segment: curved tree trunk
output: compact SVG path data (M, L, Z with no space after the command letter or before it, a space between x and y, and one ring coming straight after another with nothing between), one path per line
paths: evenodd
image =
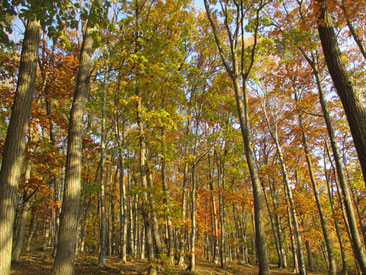
M358 34L353 25L350 18L350 15L346 6L344 2L344 0L342 0L341 8L342 8L346 21L346 22L351 34L352 35L360 50L360 51L366 61L366 47L363 42L361 38Z
M36 75L39 45L40 41L41 29L39 21L28 21L25 33L23 43L19 69L18 80L12 112L5 141L0 174L0 269L0 274L9 274L10 270L12 249L13 231L13 226L15 215L15 208L16 196L18 189L21 166L23 161L25 148L25 137L28 131L29 117L32 104Z
M327 66L333 82L336 88L338 94L341 99L347 118L360 163L365 180L366 177L366 110L365 103L363 102L361 90L354 84L350 75L348 72L338 44L337 37L335 33L331 17L328 10L328 0L320 0L317 5L318 11L318 30Z
M248 167L253 190L256 238L256 246L259 263L259 275L265 275L269 274L269 263L266 248L266 244L264 224L264 215L262 195L261 185L257 169L255 163L255 159L251 141L249 121L248 98L246 84L247 79L255 59L255 52L257 44L259 23L259 16L260 10L264 7L265 3L261 0L258 7L255 11L255 28L253 36L254 38L251 54L249 58L249 66L244 65L245 56L244 37L244 11L243 2L236 5L236 14L243 19L238 18L236 28L241 30L241 39L237 36L232 36L230 31L228 31L228 37L230 41L230 61L227 60L224 54L215 22L212 17L208 1L206 0L204 2L207 15L211 25L218 50L225 68L231 79L234 87L237 108L241 132L244 145L244 151ZM230 29L228 17L225 21L226 30ZM241 45L241 49L238 47L233 45Z

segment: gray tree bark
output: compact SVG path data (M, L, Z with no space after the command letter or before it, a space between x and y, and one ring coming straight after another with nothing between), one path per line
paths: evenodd
M26 223L30 208L30 199L32 195L26 190L24 191L23 198L23 204L20 216L19 228L18 233L15 244L12 254L12 262L17 262L21 253L23 246L25 234L25 229ZM31 174L31 163L28 161L25 174L25 184L26 186L29 182Z
M81 183L82 155L83 120L84 108L86 103L89 86L89 80L92 61L91 57L93 50L93 38L91 34L91 29L87 28L84 38L80 54L79 69L77 79L76 88L72 105L69 126L65 182L63 200L60 220L59 237L55 262L51 272L54 275L72 275L74 271L75 252L77 237L77 231L80 205Z
M40 42L41 29L39 21L33 20L29 20L26 27L22 48L17 85L14 102L12 108L12 112L5 141L0 174L0 269L0 274L6 275L10 273L13 233L13 226L15 215L15 209L16 195L18 190L21 167L24 158L25 144L25 138L28 131L29 119L32 103L36 77L39 44Z

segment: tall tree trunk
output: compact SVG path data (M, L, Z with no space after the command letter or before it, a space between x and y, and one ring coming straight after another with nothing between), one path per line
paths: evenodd
M329 273L335 275L337 272L337 268L334 256L331 242L327 227L323 209L322 208L321 202L319 197L319 193L313 170L313 167L310 154L309 148L308 146L306 134L303 129L304 129L302 117L302 114L298 115L299 124L301 129L301 136L309 172L313 190L314 195L319 214L320 219L324 238L326 245L329 264ZM298 101L297 94L295 92L295 96L296 104Z
M334 194L333 185L331 188L331 184L332 185L330 176L327 172L326 160L326 156L324 154L324 164L325 176L327 184L328 194L333 218L337 236L338 238L339 245L342 259L342 274L347 274L347 264L344 245L343 246L342 236L337 217L336 216L336 212L334 202ZM325 149L329 149L326 141L325 143L327 148ZM329 150L326 150L327 151L329 152Z
M207 261L210 261L210 246L211 248L210 241L210 235L208 231L208 229L205 234L205 242L204 251L204 255ZM208 219L208 213L210 209L209 206L209 201L206 197L205 199L205 212L204 214L205 218L205 222L204 224L205 228L209 228Z
M163 251L162 242L161 240L159 227L157 214L156 213L156 207L154 195L153 189L154 191L153 184L152 174L150 168L151 167L147 168L147 178L148 186L151 191L149 193L149 199L151 208L152 224L152 232L154 237L156 249L156 255L159 256Z
M238 78L234 82L234 87L236 98L237 106L239 117L242 136L244 142L245 154L250 174L252 184L254 200L255 223L256 235L256 245L259 261L260 262L259 269L259 274L264 275L269 274L269 265L266 248L265 232L264 227L264 218L261 185L258 174L255 164L254 154L250 138L249 125L249 118L248 103L245 89L244 87L242 92L241 90ZM242 98L244 98L244 104Z
M124 176L125 178L125 163L124 159L123 150L125 145L124 141L125 137L125 127L123 121L121 126L119 116L116 112L115 115L116 124L115 128L116 136L118 147L118 152L119 178L119 199L120 203L119 205L120 235L120 256L123 263L127 263L127 224L128 222L127 209L126 186ZM117 109L118 102L116 100L115 104Z
M196 168L197 162L196 164L196 160L194 160L191 164L191 184L192 182L191 190L191 230L190 243L189 241L190 247L190 263L187 269L191 272L194 272L196 268L196 250L195 252L196 236L197 232L196 231L196 221L197 203L196 201L197 197L196 193L197 189ZM193 156L196 156L197 152L198 139L199 119L200 118L196 117L195 126L195 131L193 147Z
M362 271L366 274L366 258L357 225L350 193L348 184L347 183L341 159L341 155L338 146L334 130L329 113L326 100L324 94L322 87L319 73L316 64L312 63L309 58L308 61L312 67L318 89L319 95L319 99L321 104L322 110L326 124L328 133L331 143L332 150L338 177L344 200L342 200L345 206L346 213L350 230L351 236L351 240L353 244L355 254L358 262ZM348 222L345 220L346 224Z
M101 209L100 232L100 250L98 266L103 268L106 264L107 246L107 230L106 226L107 222L106 217L106 184L105 161L105 145L106 139L105 126L106 122L105 118L106 106L106 98L107 84L106 82L108 78L108 74L106 72L104 75L103 93L102 98L102 108L101 143L101 157L100 155L101 163L101 184L100 189Z
M241 239L240 228L240 224L238 215L236 213L236 204L234 203L232 203L232 208L234 221L235 227L235 233L234 238L239 239L239 240ZM237 259L239 264L245 259L242 259L243 246L241 243L240 246L236 248L237 254ZM242 242L243 240L243 239L241 240Z
M344 217L345 222L348 230L349 229L350 237L356 258L360 266L361 270L366 273L366 259L364 250L362 246L361 240L357 225L352 202L348 185L346 179L344 170L344 166L342 165L341 156L335 134L331 119L329 113L326 99L325 98L323 88L321 82L321 77L318 69L318 65L315 61L315 59L312 53L311 57L306 55L304 51L301 51L303 55L311 67L312 68L318 90L320 103L324 117L325 122L327 127L328 133L330 139L333 152L333 156L335 161L338 178L343 195L344 200L340 198L340 202L342 206L342 209L345 208L347 217L348 218ZM331 160L330 158L330 162L333 163Z
M174 249L173 228L169 211L170 200L169 199L169 188L166 179L166 174L165 169L166 171L166 165L164 159L162 162L162 175L163 191L165 192L164 199L168 212L166 219L167 232L168 238L167 242L168 250L168 258L169 256L171 262L173 262L174 258Z
M358 197L356 196L355 191L352 187L350 187L352 195L353 202L355 206L359 222L360 229L363 239L363 243L366 244L366 230L363 221L363 217L362 212L360 208L360 201ZM348 182L350 182L349 176L348 178Z
M122 229L121 227L122 235L121 243L122 247L122 251L121 256L122 262L127 262L127 238L128 224L127 201L126 186L125 181L122 177L122 182L120 178L120 189L122 186L122 191L119 196L122 196L122 201L120 202L122 205L120 209L120 211L122 207L123 218L122 216ZM127 167L127 184L129 185L130 180L130 176L129 167ZM121 169L124 169L124 162L123 164L124 159L122 155L121 162ZM120 176L124 177L124 172L121 171L121 175ZM131 214L131 220L132 218L132 212Z
M10 273L13 233L13 226L15 215L15 209L16 195L18 190L20 173L25 151L25 138L28 131L29 119L32 103L35 84L41 29L39 21L31 20L27 23L24 37L20 62L17 87L10 120L5 141L2 157L2 163L0 173L0 247L0 274L6 275Z
M185 257L184 259L186 249L185 238L187 230L186 217L187 219L187 189L189 178L188 179L189 168L188 164L189 165L187 160L185 160L184 165L183 177L182 192L182 215L183 223L181 227L179 239L179 249L180 247L178 265L180 266L184 266L185 264ZM191 132L190 125L189 115L187 115L186 134L187 137ZM188 146L185 146L184 150L184 154L187 155L188 153ZM188 109L187 114L189 114L190 113Z
M144 223L145 231L145 235L147 250L147 254L149 262L152 263L154 258L154 251L152 235L152 227L149 215L149 209L151 205L149 202L147 191L148 186L147 171L147 152L145 138L145 133L143 119L142 115L143 113L142 109L141 94L140 88L136 86L137 106L137 123L140 147L139 159L140 169L140 173L142 188L144 189L143 194L143 204L142 211ZM156 274L156 269L152 266L150 266L149 271L150 274Z
M349 124L351 132L363 173L364 179L366 179L366 108L362 98L362 92L354 83L347 69L338 44L337 37L335 33L332 20L328 8L328 0L320 0L316 6L318 14L318 30L327 66L332 79L338 94L341 99ZM363 272L366 272L363 268Z
M87 232L86 231L87 221L91 204L92 202L92 196L89 196L89 198L85 206L84 212L82 216L81 215L80 228L80 239L79 252L84 252L85 250L85 236Z
M80 204L81 179L82 159L83 114L89 87L89 80L92 61L91 59L93 44L93 38L91 34L91 29L87 28L82 45L80 56L79 68L76 87L71 112L69 125L67 153L65 183L61 215L60 219L59 238L55 262L51 274L56 275L72 275L74 271L75 252L77 237L77 232Z
M137 193L134 198L134 213L135 225L134 236L135 242L134 240L135 246L135 257L137 256L139 248L139 240L138 242L139 234L139 228L138 211L138 202L139 198Z
M271 136L275 143L280 163L281 167L282 174L285 185L285 190L286 190L291 211L291 215L289 215L289 224L291 230L292 224L291 218L292 218L296 235L297 247L298 250L296 254L298 258L295 263L295 259L294 259L295 270L297 263L299 270L300 274L305 275L307 274L306 269L305 260L303 252L303 246L300 231L297 215L293 198L292 191L288 178L288 174L286 164L285 164L281 146L279 141L277 129L277 125L276 121L271 127L265 106L264 111L266 120ZM295 246L293 240L291 239L293 249ZM295 258L295 254L293 257Z
M42 246L42 251L47 251L50 245L50 226L51 224L49 220L47 219L43 226L43 234L44 234Z
M213 256L213 260L214 264L218 264L218 250L219 252L218 245L218 228L217 213L215 196L213 190L214 192L214 185L212 177L211 166L210 156L208 156L208 165L209 173L208 171L209 178L209 182L211 193L212 216L213 230Z
M41 69L41 74L44 80L43 89L42 87L42 92L45 96L46 113L48 117L49 131L49 137L51 144L55 143L55 139L53 123L51 118L52 114L52 110L50 98L48 98L49 94L49 88L48 84L47 73ZM58 240L57 241L58 230L58 226L59 214L56 207L52 209L51 228L51 242L52 240L51 246L53 249L53 256L57 255L56 254L56 248ZM54 201L58 201L58 185L56 176L50 173L51 181L53 182L54 196ZM44 43L42 54L46 51L44 49L45 45ZM54 44L51 51L54 52Z
M275 226L277 230L277 231L279 246L280 256L281 260L280 265L279 267L284 268L288 267L287 266L287 260L286 253L284 245L285 244L282 232L281 221L281 220L278 214L274 214ZM272 184L268 185L270 186L272 201L273 201L274 211L278 212L277 210L279 209L278 202L276 186L276 183L273 179Z
M140 232L138 233L139 247L139 251L140 259L145 259L146 255L145 253L146 243L146 232L145 227L143 221L140 225L139 223L139 227L142 228L141 233Z
M313 261L312 252L310 246L310 242L307 240L305 243L307 252L308 260L308 265L309 271L315 271Z
M27 241L25 250L28 252L30 251L31 245L33 238L34 234L37 230L38 223L37 222L38 214L33 214L32 218L31 219L30 225L30 229Z
M54 238L53 252L52 254L54 258L56 256L58 239L59 221L60 216L59 213L59 208L57 208L53 211L55 212L54 223ZM54 196L54 200L58 202L62 201L61 200L60 195L60 182L62 182L62 180L61 176L57 177L54 177L54 192L55 192ZM61 173L61 168L60 171Z
M269 274L269 263L266 248L266 244L264 224L264 216L261 185L257 169L255 163L255 159L251 140L249 122L248 97L246 86L246 82L255 59L255 51L257 43L259 23L259 13L265 4L261 1L258 10L255 11L256 15L255 22L254 41L250 59L251 59L249 67L244 65L244 54L245 49L244 44L244 31L243 20L236 20L240 23L235 27L241 30L241 41L236 37L231 36L229 30L229 36L231 48L230 57L230 66L223 53L222 47L214 21L212 18L208 2L209 1L205 0L204 2L207 15L211 25L217 47L226 70L232 80L234 88L240 126L242 136L244 145L244 150L252 184L254 201L256 240L256 245L259 262L259 275L265 275ZM243 10L243 3L236 5L237 13L244 19ZM234 43L236 45L241 44L241 55L239 58L239 47L233 47ZM228 22L227 17L225 22L227 30L229 29ZM244 72L245 68L248 71Z
M197 185L196 176L196 165L192 163L191 172L191 180L192 184L191 191L191 226L190 247L190 263L187 269L191 272L194 272L196 268L196 254L195 250L196 234L196 192Z
M129 236L130 252L132 256L132 257L136 257L136 240L134 232L134 229L136 225L133 217L134 217L134 211L132 198L131 194L128 198L128 205L129 223ZM131 189L130 180L128 182L128 190L130 191ZM128 179L130 179L130 173L130 169L128 169Z
M170 203L169 196L169 188L166 179L166 164L165 159L166 158L162 157L161 162L161 167L162 185L164 193L164 197L163 202L166 208L167 212L166 221L167 232L167 236L168 258L169 256L171 262L173 262L174 258L174 249L173 230L172 225L169 208ZM164 125L161 129L161 133L163 141L164 143L165 139L165 130ZM163 102L163 108L164 106L164 100ZM163 142L163 146L165 145Z
M308 274L301 271L299 273L299 261L298 261L300 258L299 254L300 250L299 249L296 245L295 237L293 236L296 234L297 237L296 231L294 235L292 220L293 218L293 213L291 213L290 208L288 205L287 208L289 228L292 248L293 261L294 273L304 274ZM304 261L304 257L302 254L303 260ZM305 267L305 263L304 262L304 267Z
M80 218L80 224L79 229L80 227L80 233L78 251L76 252L84 252L85 248L85 237L87 229L86 227L90 208L92 201L93 197L94 196L90 195L84 208L84 211ZM94 178L94 182L97 182L98 180L101 168L101 161L99 161L95 174ZM83 183L87 186L88 182L89 181L87 181Z
M282 267L282 258L281 254L279 241L278 237L277 232L274 221L274 216L272 213L271 207L270 206L268 196L263 183L263 192L265 200L266 206L267 206L268 214L270 221L272 229L273 235L275 242L276 249L278 257L278 267Z
M220 189L219 195L220 213L220 223L221 227L220 244L220 250L221 266L222 268L226 268L228 263L226 257L227 257L226 252L226 233L225 212L225 201L223 196L225 182L224 177L225 177L224 172L224 164L219 164L218 162L218 185Z
M109 256L113 255L114 251L114 203L114 199L113 195L115 191L114 188L113 167L114 167L113 162L113 154L111 154L111 158L110 177L109 190L110 190L109 194L109 198L108 223L108 245L109 243L108 250L108 256Z

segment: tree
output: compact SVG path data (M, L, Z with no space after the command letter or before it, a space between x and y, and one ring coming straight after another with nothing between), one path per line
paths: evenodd
M14 210L20 175L25 149L25 137L28 132L28 124L35 85L39 46L41 33L41 27L38 20L29 20L26 27L23 43L21 59L19 69L17 88L6 138L4 146L4 151L2 155L2 162L0 174L0 229L1 233L0 240L0 273L5 274L10 274L10 269L13 233L13 226L15 214Z
M320 0L315 7L315 11L317 16L318 30L327 66L332 79L338 94L341 99L347 118L353 138L364 177L366 179L366 108L362 96L361 91L353 82L352 78L347 70L346 65L342 57L342 54L338 44L337 38L329 11L330 0Z
M251 1L247 3L234 1L234 8L224 1L219 1L224 18L224 28L226 29L230 47L229 54L225 53L223 42L220 38L220 33L213 17L210 8L208 0L204 1L207 15L212 27L216 43L225 68L232 80L234 88L242 136L245 147L245 154L251 177L253 189L255 217L256 243L260 269L259 274L269 274L269 266L266 248L266 244L263 217L263 209L261 185L255 163L253 148L251 142L250 131L249 124L250 126L248 104L247 81L255 60L259 33L260 13L263 8L267 3L266 1ZM247 50L244 40L245 20L244 16L247 12L253 14L253 18L249 19L254 21L253 39L253 43ZM246 60L246 51L250 52L249 56ZM231 24L234 24L234 30L231 30Z
M290 207L291 213L288 219L292 219L294 226L298 250L297 253L300 274L307 274L303 252L303 246L300 231L297 212L295 208L292 192L289 181L289 178L280 143L278 136L278 126L277 126L279 119L276 115L275 107L273 103L271 107L267 107L268 104L265 100L263 104L263 109L267 125L272 138L275 143L279 160L280 161L282 174ZM270 108L269 115L267 109Z
M83 38L83 43L80 52L79 68L76 87L70 116L67 153L65 183L65 188L60 221L59 240L57 247L57 252L54 265L52 269L52 274L73 274L76 249L77 231L79 217L81 182L82 156L83 118L85 102L86 103L89 86L89 81L92 62L91 56L93 51L93 46L94 42L92 34L94 30L88 25Z

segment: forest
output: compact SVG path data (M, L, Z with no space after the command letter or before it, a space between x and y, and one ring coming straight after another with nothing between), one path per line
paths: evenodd
M2 0L0 7L0 274L50 274L54 275L99 274L366 274L366 70L366 0L91 0L87 1L51 0Z

